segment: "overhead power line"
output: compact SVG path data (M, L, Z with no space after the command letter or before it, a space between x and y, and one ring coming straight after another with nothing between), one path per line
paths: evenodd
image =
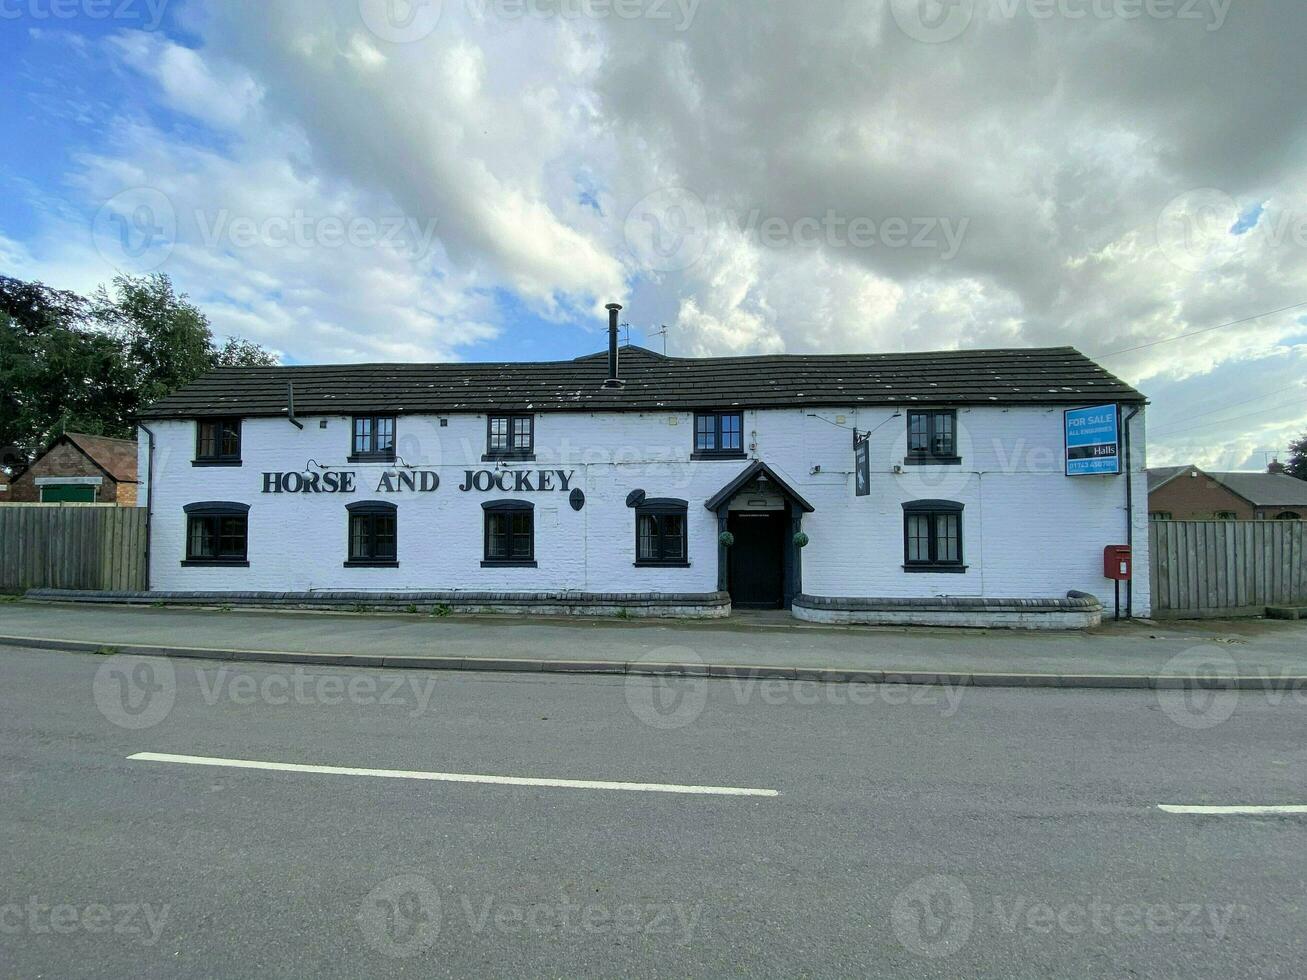
M1096 354L1096 358L1106 358L1149 348L1199 335L1205 333L1249 322L1269 316L1307 307L1307 301L1289 306L1189 332L1172 337L1106 353Z

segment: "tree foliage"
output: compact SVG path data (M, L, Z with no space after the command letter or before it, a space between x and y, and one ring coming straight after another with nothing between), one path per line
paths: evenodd
M269 365L277 363L276 357L248 340L228 338L222 346L216 346L206 315L183 294L176 293L169 277L162 273L146 276L116 276L110 287L100 286L89 300L75 293L0 275L0 454L20 463L34 458L61 432L71 430L118 437L131 437L134 413L217 366Z
M1298 479L1307 481L1307 434L1304 434L1301 438L1290 444L1289 450L1290 455L1287 463L1282 463L1277 460L1272 462L1268 468L1269 472L1278 472L1285 473Z

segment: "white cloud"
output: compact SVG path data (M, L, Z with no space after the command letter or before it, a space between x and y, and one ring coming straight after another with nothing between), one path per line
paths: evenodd
M167 267L210 308L216 323L306 359L455 357L499 328L491 291L505 288L541 317L599 321L603 301L622 299L636 328L670 324L672 352L707 354L1073 344L1091 355L1118 351L1307 300L1307 158L1300 49L1307 23L1302 5L1237 5L1223 21L1031 17L1025 6L977 1L978 14L955 39L931 45L908 36L881 0L692 5L685 18L503 16L509 6L445 1L439 23L419 22L421 39L402 44L370 30L356 0L253 0L186 9L193 47L130 31L109 42L120 62L152 83L156 101L221 131L221 144L130 118L113 148L77 157L70 177L93 203L140 182L164 191L179 213L178 242ZM1302 364L1300 310L1104 359L1107 365L1154 396L1155 459L1249 460L1307 423L1292 401L1277 414L1182 430L1162 423L1246 395ZM196 215L267 219L303 213L322 218L406 219L418 232L436 222L429 251L361 246L239 247L201 235ZM693 262L658 262L626 239L631 208L667 188L686 188L702 205L702 221L688 229L664 212L661 232L693 235L704 253ZM55 220L46 239L28 247L67 267L80 246L58 246ZM1267 209L1252 230L1235 235L1233 223L1260 201ZM876 232L861 246L847 240L851 220L873 221ZM936 230L907 245L894 235L895 222ZM815 220L822 226L815 240L798 232Z

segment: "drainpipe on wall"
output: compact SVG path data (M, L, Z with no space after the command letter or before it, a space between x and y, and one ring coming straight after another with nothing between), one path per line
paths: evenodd
M138 422L138 428L146 433L148 438L147 487L146 501L147 521L145 536L144 562L145 578L145 591L150 592L151 561L152 505L154 480L153 475L154 471L155 441L154 433L144 424Z
M1134 562L1133 547L1133 507L1132 484L1131 422L1139 413L1141 409L1136 405L1124 419L1124 439L1126 490L1127 545L1130 549L1131 561ZM1127 584L1126 619L1133 619L1133 602L1134 580L1133 574L1131 580Z

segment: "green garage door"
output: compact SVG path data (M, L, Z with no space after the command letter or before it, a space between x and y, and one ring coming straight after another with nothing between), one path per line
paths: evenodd
M46 503L61 503L65 502L82 503L95 503L95 486L65 484L65 485L46 485L41 488L41 502Z

